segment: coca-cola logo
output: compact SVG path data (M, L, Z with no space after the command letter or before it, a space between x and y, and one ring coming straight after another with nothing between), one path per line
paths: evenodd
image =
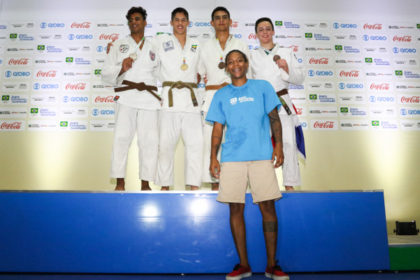
M0 126L0 130L19 130L21 128L22 124L22 122L3 122Z
M420 102L420 96L413 96L409 97L403 96L401 98L401 103L408 104L406 103L411 104L419 104Z
M82 28L86 29L90 28L91 24L91 22L86 22L78 23L74 22L71 24L71 28Z
M293 52L298 52L299 50L299 46L295 45L292 45L288 47L291 48Z
M373 90L389 90L390 86L389 83L385 83L377 84L373 83L370 85L370 89Z
M52 70L46 71L39 70L36 75L36 77L48 78L52 78L56 77L57 72L56 70Z
M28 65L29 60L28 58L24 58L16 59L10 58L8 64L11 65Z
M315 121L313 125L313 128L319 128L330 129L334 128L334 122L332 121Z
M119 34L115 33L111 33L113 34L102 34L99 36L99 40L109 40L114 41L118 39L119 38Z
M250 33L248 37L248 39L251 39L249 40L253 39L257 39L257 37L255 33Z
M342 70L339 75L341 77L359 77L359 71L357 70L346 71Z
M363 29L374 30L381 30L382 28L382 24L364 24Z
M396 42L411 42L412 40L412 36L408 35L403 36L399 36L395 35L393 38L393 41Z
M309 64L328 64L329 60L328 58L324 57L323 58L315 59L317 58L312 58L309 60Z
M102 96L97 96L94 101L96 103L113 103L114 101L114 96L110 95L112 96L100 97Z
M84 90L86 87L86 83L79 83L73 84L69 83L65 86L65 90Z

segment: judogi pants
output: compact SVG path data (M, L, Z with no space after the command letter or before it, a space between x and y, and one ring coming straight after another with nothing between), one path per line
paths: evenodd
M113 148L111 163L111 178L124 178L126 173L127 158L130 145L135 134L137 131L137 137L139 164L139 177L141 180L154 181L156 172L158 153L158 110L146 110L131 107L116 103L116 113Z
M279 114L281 122L282 127L283 147L284 158L284 162L282 166L283 176L283 186L297 186L301 185L301 181L299 165L298 160L298 151L296 141L295 126L294 122L293 115L289 115Z
M174 183L174 157L176 146L180 136L182 136L185 149L185 153L184 157L185 163L185 185L200 186L201 182L203 147L203 138L201 121L201 117L199 113L178 112L160 111L160 120L159 131L160 135L159 148L159 154L156 181L155 183L161 186L172 186Z

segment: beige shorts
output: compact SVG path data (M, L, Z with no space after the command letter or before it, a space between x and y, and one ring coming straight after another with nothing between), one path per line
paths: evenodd
M245 195L249 181L249 183L254 203L269 200L278 200L281 196L273 163L269 160L261 160L259 161L231 162L225 162L221 164L220 181L219 191L217 199L219 202L228 203L245 203Z

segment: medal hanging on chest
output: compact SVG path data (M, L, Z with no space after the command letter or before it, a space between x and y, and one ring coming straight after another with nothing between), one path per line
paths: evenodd
M275 56L274 54L273 60L276 64L278 62L276 61L282 58L280 56L276 54Z
M183 63L180 67L181 70L184 71L188 70L188 63L187 65L186 60L187 59L183 58Z
M220 57L220 63L219 61L218 68L220 69L224 69L226 66L224 61L223 60L223 56Z

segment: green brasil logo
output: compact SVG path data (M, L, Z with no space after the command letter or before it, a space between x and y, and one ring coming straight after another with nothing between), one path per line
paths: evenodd
M372 123L372 126L379 126L379 121L378 120L374 120L370 123Z
M373 59L368 57L369 58L365 58L365 62L368 63L372 63L373 61Z
M38 114L39 110L38 108L31 108L30 110L31 114Z
M11 33L10 35L10 39L16 39L17 37L17 33Z
M420 29L420 24L417 24L417 29Z
M2 95L2 101L9 101L10 100L10 96L8 95Z
M310 100L317 100L317 94L310 94L309 97Z
M101 75L101 69L95 69L94 71L94 75Z
M348 107L340 107L340 112L343 113L348 113L349 112Z
M45 45L38 45L37 48L37 50L42 51L46 50L45 49Z
M275 21L275 26L283 26L283 21Z
M401 70L395 70L395 75L398 76L402 76L403 75L403 71Z
M311 33L305 33L305 38L312 38L313 36L313 34Z
M343 46L341 45L335 45L335 50L340 51L344 50L343 49Z
M68 127L68 121L60 121L60 127Z
M66 57L65 61L68 63L72 63L73 61L73 57Z

